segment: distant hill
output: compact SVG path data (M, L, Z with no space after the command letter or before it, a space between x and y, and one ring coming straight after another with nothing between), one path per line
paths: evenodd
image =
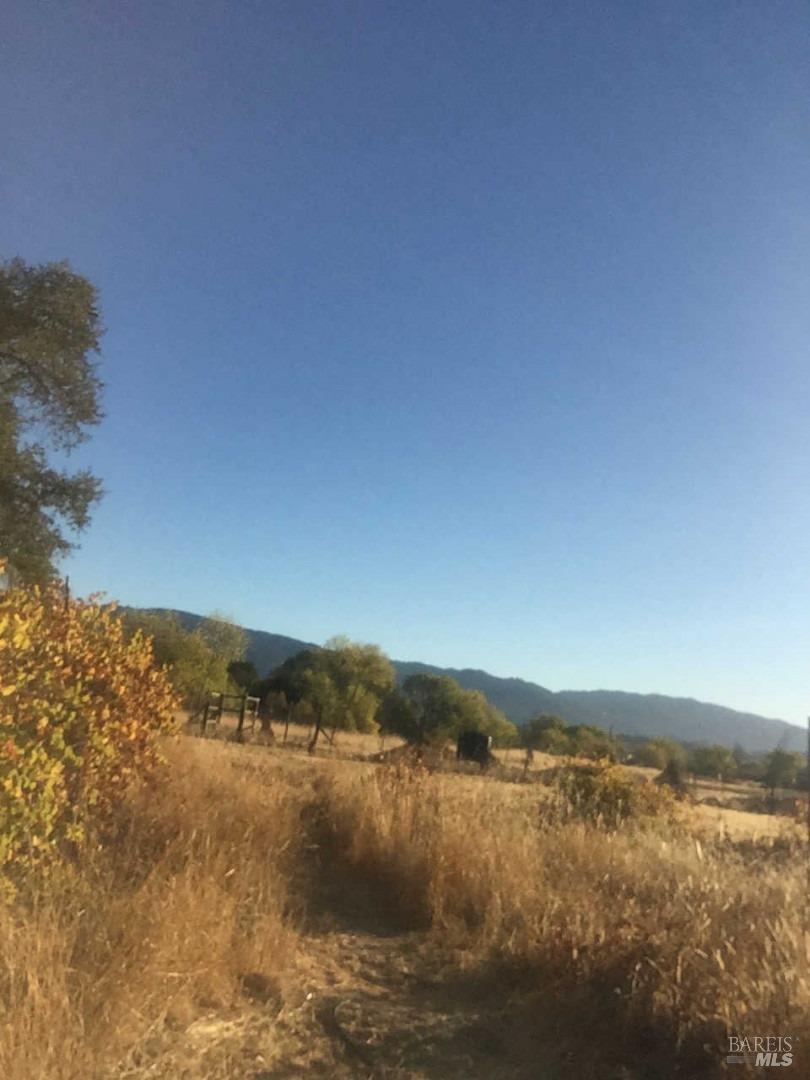
M729 746L738 744L751 753L767 752L779 746L785 749L803 751L807 745L804 729L786 722L686 698L603 690L554 692L537 684L517 678L499 677L480 670L443 668L419 662L393 661L400 682L416 672L450 675L465 688L480 690L518 726L541 712L557 714L568 724L592 724L624 735L653 737L663 736L694 743L719 743ZM249 643L247 655L262 676L302 649L317 647L312 643L264 631L246 629ZM184 626L192 630L200 623L201 616L185 612L176 612Z
M590 724L625 735L649 737L664 736L688 743L718 743L733 747L736 743L751 753L767 752L778 746L788 750L805 751L807 739L805 730L786 722L686 698L603 690L554 692L537 684L514 678L497 677L483 671L470 669L446 669L416 662L394 661L400 681L417 671L451 675L465 688L480 690L517 725L542 712L558 715L569 724Z

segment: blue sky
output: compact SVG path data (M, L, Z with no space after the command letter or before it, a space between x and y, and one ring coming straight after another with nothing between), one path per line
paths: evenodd
M2 136L0 255L43 261L65 257L99 287L106 333L101 361L106 419L74 459L102 476L107 493L67 570L78 592L102 590L126 603L226 611L245 624L320 642L336 631L380 643L391 655L526 677L553 688L611 688L690 695L800 722L810 708L810 296L810 9L803 3L302 2L22 3L6 3L0 57Z

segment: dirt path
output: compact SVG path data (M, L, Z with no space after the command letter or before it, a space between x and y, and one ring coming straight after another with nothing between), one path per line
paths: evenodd
M308 987L302 1003L277 1020L278 1053L256 1080L273 1080L304 1075L399 1080L426 1078L501 1080L535 1077L553 1078L555 1074L528 1057L512 1030L503 999L493 1001L492 987L448 969L435 954L431 955L424 933L399 931L388 918L385 907L367 895L334 892L315 918L302 950L301 968L302 986Z
M309 913L301 933L295 976L281 1001L276 985L259 973L243 975L243 1000L231 1010L212 1009L173 1031L161 1022L128 1062L121 1063L108 1080L303 1080L310 1077L338 1080L566 1080L573 1075L556 1054L546 1055L510 997L510 986L477 970L466 973L432 942L426 930L415 930L397 921L395 898L373 889L337 858L316 802L305 823L312 860L299 887L308 898Z
M165 1032L131 1071L125 1067L115 1072L116 1080L302 1080L319 1077L346 1080L560 1080L568 1074L539 1059L537 1047L526 1044L525 1025L511 1021L508 988L460 972L432 949L425 932L403 930L391 915L385 896L373 896L343 871L319 868L310 918L301 941L295 985L282 1006L273 988L259 975L244 977L245 1005L230 1013L210 1011L167 1040Z

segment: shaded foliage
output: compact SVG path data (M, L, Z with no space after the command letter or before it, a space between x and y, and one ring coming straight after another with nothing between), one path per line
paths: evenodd
M207 690L224 691L238 691L240 687L231 677L229 669L232 664L240 661L244 653L245 639L244 632L221 616L213 615L201 621L196 630L192 632L185 630L176 614L169 612L151 612L144 610L130 609L123 614L123 621L130 636L140 633L151 639L155 657L158 663L167 667L169 678L183 704L191 711L195 711L201 706Z
M417 745L438 744L454 738L462 731L478 731L492 735L495 745L512 745L516 739L516 729L480 691L464 690L451 677L426 674L417 674L407 678L401 688L388 695L382 706L380 719L383 730L396 734Z
M804 768L804 755L794 752L790 752L777 748L767 756L762 783L769 788L773 794L777 788L794 788L798 786L800 776Z
M727 747L720 745L694 747L688 757L688 764L691 771L698 776L717 778L724 781L735 776L737 772L737 763L731 750Z
M560 717L550 714L541 714L528 722L521 731L521 744L529 751L541 751L552 754L578 756L596 759L605 758L616 759L621 756L621 745L611 734L591 725L566 725Z
M94 287L63 262L30 267L18 258L0 265L0 556L6 559L12 580L43 580L54 574L54 562L72 546L65 533L82 529L87 524L91 507L101 494L100 483L87 470L70 473L48 465L47 448L68 452L86 437L88 429L99 421L99 380L90 354L97 351L101 332Z
M336 637L329 640L323 648L303 650L283 663L257 686L264 701L272 694L281 694L286 702L288 721L300 705L306 704L314 720L314 729L309 749L314 750L323 729L371 732L377 731L377 715L382 699L392 690L395 679L393 665L378 646L354 642L344 637Z

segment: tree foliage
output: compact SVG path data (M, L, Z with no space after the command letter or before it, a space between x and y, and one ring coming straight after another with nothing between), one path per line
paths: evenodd
M538 751L555 754L569 754L573 752L571 742L566 734L564 721L559 716L548 714L541 714L527 721L521 731L521 743L527 750Z
M452 677L429 674L416 674L408 678L400 689L389 694L382 707L380 719L384 730L396 734L416 745L438 744L456 737L461 731L473 730L492 735L495 745L513 745L517 734L514 726L480 691L464 690Z
M216 657L228 664L243 660L247 647L247 636L244 630L240 627L228 616L220 612L215 611L201 620L195 632L211 649Z
M538 750L555 755L569 755L597 759L606 758L614 760L620 757L621 749L617 740L609 733L600 728L589 725L566 725L560 717L548 714L540 714L524 725L521 734L522 745L532 751Z
M304 699L306 692L305 674L311 667L316 650L303 650L286 660L257 684L256 693L263 700L270 694L279 694L283 696L289 710L294 710Z
M305 697L313 707L316 723L310 750L314 750L320 731L326 727L337 730L372 732L377 730L376 718L381 702L394 685L395 678L393 665L377 645L354 642L344 637L337 637L329 640L324 648L312 652L309 667L304 675Z
M237 659L231 661L228 665L227 671L231 681L241 689L249 693L253 693L259 681L258 671L252 661L241 659Z
M737 763L731 750L727 747L720 745L699 746L691 751L688 760L689 767L693 773L700 776L717 778L724 781L735 776L737 771Z
M53 574L55 560L72 546L65 533L85 527L91 508L100 495L100 483L86 470L70 473L48 464L47 449L70 452L100 419L98 399L101 386L90 354L97 352L101 330L93 286L64 262L30 267L18 258L0 265L0 558L6 558L12 580L43 580Z
M345 637L336 637L329 640L323 648L304 650L286 661L261 682L262 695L282 693L288 705L288 717L302 702L308 706L315 722L311 749L314 749L321 731L325 729L370 732L377 731L377 715L381 702L394 685L394 671L390 661L378 646L354 642Z
M796 788L804 765L804 755L796 752L790 752L777 748L767 756L763 779L763 783L774 793L777 788Z
M52 853L64 844L81 842L90 817L102 821L129 782L152 768L159 761L157 737L173 727L174 697L164 671L156 665L151 644L141 632L129 637L111 608L66 598L60 588L54 584L43 587L17 587L0 594L0 867L25 866Z
M183 704L193 712L200 707L208 690L223 691L237 691L239 686L230 677L229 666L244 656L246 641L245 633L223 616L216 614L204 618L194 632L186 630L175 613L127 610L122 618L130 636L140 632L151 639L155 657L158 663L167 667L170 680Z
M647 740L638 751L638 760L640 764L664 770L671 762L675 762L677 767L683 769L687 762L687 754L683 746L674 740L661 737Z

